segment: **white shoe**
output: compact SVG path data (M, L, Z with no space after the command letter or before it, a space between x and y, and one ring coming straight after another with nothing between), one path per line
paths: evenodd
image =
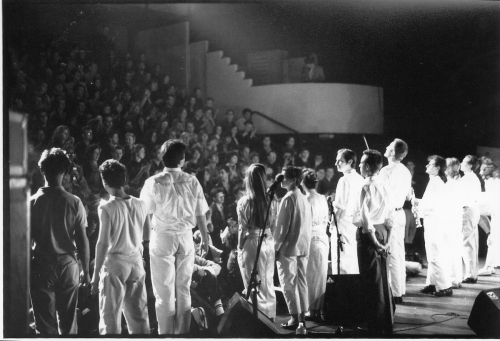
M478 271L478 275L481 276L490 276L495 273L494 269L492 267L486 266L484 267Z
M304 325L303 322L299 322L299 324L296 330L296 335L307 335L307 330Z

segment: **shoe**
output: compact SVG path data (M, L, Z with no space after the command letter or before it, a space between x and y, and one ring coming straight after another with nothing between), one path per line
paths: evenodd
M296 335L307 335L307 330L304 324L305 323L300 322L297 328L296 329Z
M434 294L432 293L436 292L436 287L433 285L429 285L420 290L421 293L428 294Z
M478 275L481 276L490 276L495 273L493 268L491 267L486 266L484 267L478 271Z
M288 330L293 330L297 329L298 325L299 324L295 324L289 325L288 322L283 322L285 323L281 323L281 327Z
M462 287L461 283L455 283L457 284L453 284L451 288L454 289L458 289Z
M477 283L477 279L471 278L467 278L463 280L462 283L473 284Z
M401 297L394 296L394 300L395 304L402 304L403 302L403 298Z
M451 287L446 289L440 290L434 293L434 296L439 297L451 296L453 295L453 291Z

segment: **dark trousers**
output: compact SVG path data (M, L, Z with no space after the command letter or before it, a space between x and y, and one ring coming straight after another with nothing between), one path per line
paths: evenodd
M79 267L76 258L74 254L63 254L41 255L38 254L33 257L31 264L31 298L37 332L43 335L72 334L76 334L77 330L76 309L78 301L79 273Z
M218 282L218 278L206 270L206 275L199 280L199 284L194 290L202 297L208 300L213 306L217 300L221 299L222 295L222 291Z
M359 270L362 281L363 288L366 294L367 304L368 329L373 332L379 334L392 334L395 306L390 287L388 283L387 262L386 257L378 254L368 234L364 234L361 228L357 229L357 249Z

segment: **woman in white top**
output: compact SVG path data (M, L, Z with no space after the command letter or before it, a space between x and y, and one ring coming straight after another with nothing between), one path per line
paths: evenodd
M340 274L359 274L356 234L357 228L353 223L353 214L360 197L361 189L364 183L364 179L356 170L357 156L351 149L340 149L337 154L336 165L338 171L345 175L339 179L336 190L335 200L333 204L335 209L339 232L343 237L343 251L340 252ZM332 223L330 228L331 234L331 257L332 273L337 275L337 233L335 225Z
M311 205L312 213L312 233L308 265L306 274L309 297L309 314L305 316L320 322L324 321L323 310L323 306L326 289L326 283L328 268L328 252L329 245L328 236L326 233L329 212L326 198L322 195L318 194L315 188L317 181L316 172L311 169L304 169L302 185L306 192L306 197Z
M426 167L426 173L429 174L429 181L422 199L415 199L416 205L413 209L417 212L419 217L424 219L424 229L425 245L428 264L426 286L419 292L424 293L433 294L438 297L445 296L449 296L453 295L449 265L449 244L445 237L447 224L446 217L443 213L446 189L445 186L446 178L445 174L446 166L445 158L435 155L428 157L429 162Z
M479 238L478 225L480 217L477 201L481 192L481 185L479 180L474 171L479 167L478 158L471 155L466 155L461 164L461 168L464 174L461 180L463 190L466 195L466 202L464 203L462 232L463 236L463 241L462 256L465 266L464 279L462 283L472 284L477 282L478 272L478 250Z
M271 228L275 223L278 205L277 201L272 200L268 221L264 227L267 207L269 203L269 199L266 195L266 186L265 181L266 177L264 165L258 164L253 164L248 167L245 179L246 195L241 198L238 202L237 207L239 230L238 231L238 262L246 291L250 290L248 286L250 280L256 257L260 257L257 265L258 269L257 281L261 282L258 289L257 304L260 311L267 315L270 319L274 319L276 315L276 299L273 282L275 257L274 248L274 241ZM259 255L257 255L257 249L261 232L266 234L263 240Z

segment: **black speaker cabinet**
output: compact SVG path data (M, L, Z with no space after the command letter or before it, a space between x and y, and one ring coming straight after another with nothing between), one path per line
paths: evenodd
M476 298L469 317L468 322L469 327L480 337L499 338L500 336L500 288L495 288L481 291Z
M278 327L264 314L260 311L258 311L258 318L254 319L252 304L242 297L237 293L235 293L229 302L227 309L218 327L218 333L220 337L249 338L275 338L281 334L280 327Z
M350 275L343 274L339 275L328 275L326 292L325 297L325 319L336 324L357 325L364 323L366 319L364 307L366 306L366 299L362 287L361 279L360 275Z

